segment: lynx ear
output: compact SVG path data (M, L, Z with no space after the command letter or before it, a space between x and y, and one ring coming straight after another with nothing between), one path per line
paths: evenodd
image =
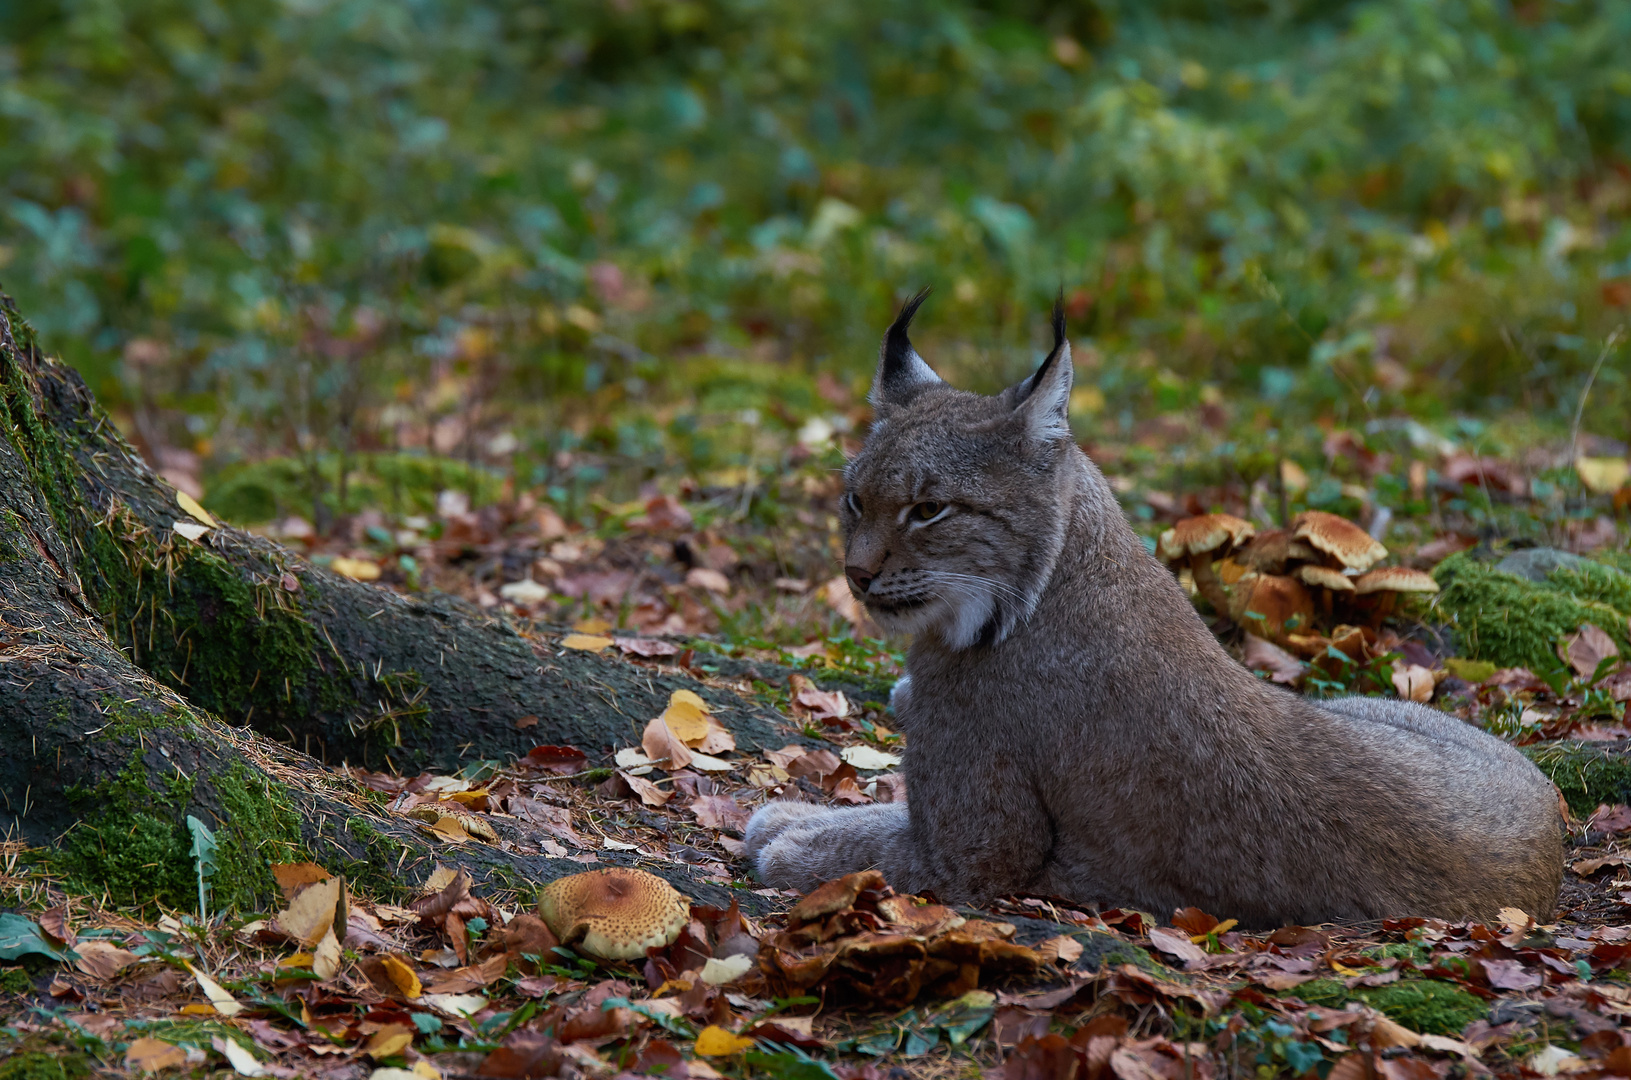
M1063 308L1061 299L1056 301L1052 315L1054 342L1052 350L1033 374L1005 392L1004 396L1013 404L1015 415L1023 419L1028 433L1033 439L1044 442L1071 437L1068 414L1073 375L1070 345L1066 339Z
M869 399L875 407L904 404L925 387L942 383L941 379L916 352L908 337L909 324L930 291L925 288L908 300L886 333L880 348L880 360Z

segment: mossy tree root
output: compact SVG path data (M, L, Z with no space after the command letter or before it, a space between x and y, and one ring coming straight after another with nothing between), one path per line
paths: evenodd
M334 764L448 769L470 758L508 758L541 743L570 743L596 757L637 741L640 729L682 685L710 699L746 748L781 745L792 735L775 714L687 678L652 675L612 659L555 649L448 597L421 602L340 577L265 539L221 525L194 542L176 532L177 496L121 437L75 372L43 354L7 297L0 296L0 741L0 802L9 832L52 850L53 870L79 888L124 902L197 903L185 818L195 816L216 832L220 848L214 903L247 905L270 897L269 862L305 855L342 863L391 887L431 849L412 824L376 814L356 789L331 783L291 746ZM497 851L446 852L441 857L514 887L581 867ZM723 890L684 881L676 881L701 900L723 901Z

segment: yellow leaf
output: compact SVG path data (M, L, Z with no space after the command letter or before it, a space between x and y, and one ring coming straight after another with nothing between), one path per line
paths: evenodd
M198 521L209 527L218 527L218 522L198 502L185 492L177 490L177 503L185 512Z
M1196 944L1204 944L1209 936L1224 934L1238 925L1238 920L1231 918L1219 923L1216 927L1204 934L1192 935L1190 940Z
M214 1007L207 1003L190 1003L181 1007L178 1012L184 1015L209 1016L220 1015Z
M695 1043L695 1054L706 1057L725 1056L742 1052L753 1047L753 1040L731 1033L716 1025L709 1025L698 1036Z
M1583 485L1594 494L1609 494L1624 486L1631 477L1631 463L1622 458L1596 457L1583 457L1576 458L1575 467Z
M670 707L683 704L689 704L701 712L706 713L710 711L710 707L700 696L689 690L681 689L675 691L671 694Z
M376 1060L401 1054L412 1044L412 1030L405 1025L392 1023L386 1025L372 1035L364 1047L364 1053Z
M662 720L677 738L689 745L694 746L706 738L711 729L708 714L688 702L677 702L671 704L662 715Z
M275 917L276 926L284 933L308 947L316 945L337 920L344 926L342 911L345 899L344 875L336 875L326 880L309 885L297 895L287 908Z
M405 999L417 999L422 994L422 983L413 969L405 962L396 956L387 954L382 959L382 965L388 977Z
M330 565L330 569L343 576L360 581L376 581L381 575L381 570L377 563L364 559L355 559L347 557L336 557Z
M578 633L572 633L563 638L560 643L563 648L594 652L599 652L612 645L612 638L603 636Z
M579 621L573 624L573 630L580 634L591 635L601 635L612 628L612 624L603 618L591 617Z
M279 967L310 970L313 965L314 957L312 953L302 951L294 954L281 961Z

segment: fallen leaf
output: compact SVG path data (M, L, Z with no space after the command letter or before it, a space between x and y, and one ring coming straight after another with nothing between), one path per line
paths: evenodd
M1267 674L1271 681L1287 685L1295 685L1304 675L1307 665L1284 649L1267 640L1248 633L1245 638L1242 654L1243 663L1249 668Z
M318 943L313 953L312 971L324 982L331 979L339 972L342 955L341 946L331 925Z
M675 656L681 651L679 646L671 642L649 638L614 638L614 644L622 653L652 658Z
M183 510L196 520L206 526L213 528L218 526L218 522L210 514L197 500L183 491L177 490L177 503Z
M227 1017L236 1015L243 1007L235 998L210 977L194 968L189 962L183 961L184 965L193 976L216 1012Z
M721 595L729 595L731 591L731 582L722 572L706 567L694 567L686 573L685 582L688 586L699 588Z
M1152 927L1149 933L1152 945L1160 951L1183 961L1187 967L1191 963L1204 962L1207 954L1204 949L1192 942L1189 935L1178 929L1163 927Z
M1498 989L1515 990L1528 990L1540 987L1544 982L1544 975L1528 970L1520 961L1494 959L1481 962L1491 986Z
M672 772L692 765L692 753L661 717L648 722L642 735L642 748L647 757L658 766Z
M723 958L709 958L701 970L701 980L708 985L723 985L736 981L754 967L754 958L743 954Z
M847 699L842 691L824 691L812 685L800 689L793 697L794 704L808 710L811 718L824 721L843 718L849 715L850 707Z
M1394 669L1391 678L1392 684L1401 699L1421 703L1426 703L1432 700L1435 684L1432 671L1424 666L1413 664L1402 664Z
M418 1002L438 1012L460 1019L468 1019L488 1006L488 998L479 994L446 994L424 993L419 997Z
M705 828L722 829L740 833L745 827L749 816L748 811L728 795L703 795L696 798L686 807Z
M499 596L503 599L525 607L535 607L547 601L551 595L551 589L528 578L519 581L507 583L499 588Z
M1623 804L1612 805L1600 804L1587 821L1587 829L1608 833L1617 833L1631 831L1631 807Z
M399 1023L388 1023L372 1034L363 1048L363 1052L375 1060L399 1055L412 1045L414 1028Z
M675 736L690 746L704 739L710 730L707 711L687 701L674 701L666 708L661 718Z
M1558 647L1559 657L1567 663L1581 679L1593 678L1603 660L1619 657L1618 646L1605 631L1591 623L1583 623L1574 634L1566 636Z
M158 1039L143 1036L130 1043L124 1057L124 1067L145 1072L155 1072L184 1065L187 1060L186 1052L181 1048Z
M379 565L371 560L346 557L341 556L334 559L329 566L336 573L351 579L361 581L373 581L379 579L381 572Z
M173 529L175 533L190 541L196 542L209 532L209 528L194 522L177 520L173 522Z
M338 916L345 903L345 878L339 874L322 881L308 885L290 902L289 907L275 916L275 924L284 934L308 947L315 946L337 921L344 925Z
M1594 494L1611 494L1626 484L1631 477L1631 463L1622 458L1580 456L1575 461L1576 471L1583 485Z
M69 922L66 906L58 905L43 912L39 919L39 927L55 942L73 948L77 938Z
M617 775L623 779L646 806L661 807L672 797L672 793L661 790L653 783L625 771L620 771Z
M83 973L101 979L110 979L120 971L139 960L135 954L105 941L89 940L78 943L76 948L79 958L74 965Z
M413 999L420 997L422 992L422 984L417 974L405 961L394 955L386 954L380 958L382 966L388 978L404 998Z
M732 1033L716 1025L709 1025L698 1034L694 1048L696 1055L707 1057L726 1056L746 1051L754 1046L753 1040Z
M1576 875L1587 876L1594 874L1606 866L1622 866L1631 865L1631 856L1614 854L1602 857L1582 860L1573 863L1570 868Z
M1071 935L1058 935L1042 941L1034 947L1041 954L1045 962L1054 963L1072 964L1083 954L1084 947L1081 941Z
M258 1077L267 1075L267 1069L251 1052L233 1039L217 1036L212 1039L212 1046L225 1057L236 1073L243 1076Z
M871 771L881 771L900 765L902 760L900 756L883 752L866 745L855 745L841 749L840 758L860 770Z
M593 652L597 653L610 646L613 642L611 638L598 635L574 633L565 636L560 642L561 647L568 649Z
M292 900L299 892L307 886L326 880L332 876L330 872L315 863L303 862L288 864L271 864L270 869L274 878L284 895L286 901Z

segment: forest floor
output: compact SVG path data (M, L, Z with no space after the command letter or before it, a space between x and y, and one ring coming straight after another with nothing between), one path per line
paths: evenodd
M880 641L840 580L835 453L794 450L779 469L730 482L655 483L627 504L589 498L593 511L568 522L545 493L506 491L482 506L457 489L437 493L435 514L361 512L320 538L305 520L273 521L264 530L339 572L403 591L434 588L466 596L547 648L595 650L610 662L686 672L777 709L787 719L788 747L753 758L735 752L729 719L675 706L599 768L601 748L543 747L517 762L472 761L456 775L402 776L331 767L324 782L363 794L360 812L411 816L437 845L506 844L595 866L599 850L637 852L643 863L683 863L741 898L741 911L696 906L681 939L639 963L600 962L554 945L529 894L478 886L423 859L389 880L344 883L312 863L275 868L283 892L262 911L132 911L64 892L22 845L8 842L0 868L0 1076L214 1075L405 1078L651 1075L814 1078L996 1076L1026 1078L1294 1075L1336 1079L1631 1074L1631 814L1622 795L1597 804L1586 776L1558 778L1570 804L1568 871L1558 915L1544 924L1510 908L1490 926L1418 919L1241 933L1224 912L1083 911L1049 897L1010 897L982 912L912 903L905 930L883 882L860 878L825 889L820 932L831 967L807 963L813 932L788 921L798 896L762 888L741 856L741 830L752 809L791 786L808 798L848 805L907 798L886 696L903 663L900 643ZM1365 633L1341 627L1342 609L1316 614L1317 650L1271 652L1224 619L1215 628L1237 655L1307 693L1409 693L1523 744L1564 742L1623 749L1629 683L1617 659L1630 628L1615 578L1585 599L1608 625L1535 642L1499 638L1448 577L1439 599L1353 617ZM1585 552L1611 577L1625 570L1625 489L1562 460L1483 458L1448 450L1420 468L1398 461L1399 510L1380 523L1375 493L1392 466L1339 432L1326 440L1336 486L1325 503L1385 536L1392 560L1429 570L1465 551L1481 566L1526 550ZM1292 507L1309 505L1309 482L1294 465L1271 478L1179 487L1144 454L1096 448L1134 523L1150 537L1192 512L1225 509L1272 528L1283 489ZM1482 658L1506 649L1538 657L1527 666ZM1494 577L1509 607L1526 579ZM1626 455L1606 441L1580 460ZM317 944L332 925L340 953Z

